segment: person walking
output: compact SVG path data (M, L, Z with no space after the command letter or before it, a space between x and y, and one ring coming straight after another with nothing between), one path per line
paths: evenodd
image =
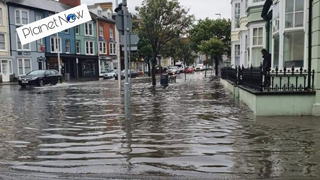
M270 86L270 73L269 73L271 69L271 55L266 49L262 49L261 51L263 59L263 67L262 67L264 78L265 76L264 81L265 79L264 87L267 88Z

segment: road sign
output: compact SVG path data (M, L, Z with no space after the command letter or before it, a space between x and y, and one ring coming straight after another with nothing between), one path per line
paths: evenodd
M132 48L131 46L129 50L129 46L127 49L129 52L131 48L131 52L132 51L138 51L138 47L136 46L132 46ZM122 52L123 51L126 49L122 48Z
M126 42L128 43L128 46L130 41L130 46L131 45L137 45L140 39L138 36L139 35L133 34L131 33L128 37ZM123 45L124 40L124 36L121 36L121 45ZM130 36L130 40L129 39Z
M124 25L123 18L124 20L123 16L124 18L123 13L123 11L119 11L116 16L116 27L122 36L123 34L124 36L124 32L125 28L123 27ZM132 29L132 19L130 14L129 14L126 16L127 20L127 28L129 29L126 29L130 32Z

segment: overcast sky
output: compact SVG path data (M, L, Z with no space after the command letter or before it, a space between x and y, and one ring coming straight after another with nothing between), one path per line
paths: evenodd
M221 14L223 18L230 18L231 16L231 9L230 0L179 0L182 5L187 8L190 8L190 14L194 14L197 19L203 19L207 17L214 19L218 18L218 16L214 14L220 13ZM142 0L127 0L129 9L132 12L136 6L140 6L142 2ZM95 3L102 2L108 2L112 1L114 5L115 4L115 0L81 0L82 3L86 3L87 5L91 5ZM122 0L117 1L122 2Z

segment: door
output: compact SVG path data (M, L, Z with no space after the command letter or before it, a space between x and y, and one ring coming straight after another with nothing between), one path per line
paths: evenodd
M2 67L1 65L2 69L2 81L5 82L9 82L10 80L10 73L8 60L2 60Z
M45 73L44 80L45 84L49 84L52 83L53 79L52 74L51 76L51 71L45 71Z

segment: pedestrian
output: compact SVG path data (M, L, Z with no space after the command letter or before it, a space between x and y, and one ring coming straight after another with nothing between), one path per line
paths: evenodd
M264 85L266 89L267 88L270 86L270 78L271 62L271 55L266 49L262 49L261 51L263 58L263 64L262 68L265 81Z

